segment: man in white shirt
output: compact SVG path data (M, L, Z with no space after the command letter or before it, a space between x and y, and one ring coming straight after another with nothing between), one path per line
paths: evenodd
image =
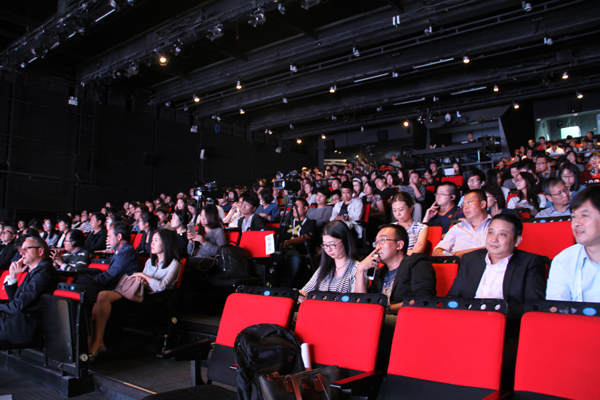
M556 256L551 265L546 296L547 300L575 301L586 302L600 302L600 186L591 186L576 194L571 202L571 219L572 230L577 244L566 249Z
M466 219L450 228L444 238L436 247L433 252L433 256L456 256L461 257L465 254L476 250L485 248L490 218L487 213L486 193L479 189L477 189L468 193L465 197L463 207L463 212Z
M333 209L330 221L339 220L343 221L348 227L356 232L358 238L362 238L362 228L358 223L363 215L363 203L361 199L356 198L352 198L352 184L349 182L343 182L341 190L342 200L336 204Z

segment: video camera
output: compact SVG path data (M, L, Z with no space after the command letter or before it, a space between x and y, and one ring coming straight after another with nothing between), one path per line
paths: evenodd
M213 181L213 182L202 184L198 187L194 189L194 197L198 199L199 202L204 202L210 204L215 204L216 202L212 197L212 193L217 187L217 183Z
M289 194L298 192L301 189L301 185L298 172L294 170L289 172L285 177L281 172L278 172L277 179L273 181L273 188L276 189L283 190L283 189L287 190Z

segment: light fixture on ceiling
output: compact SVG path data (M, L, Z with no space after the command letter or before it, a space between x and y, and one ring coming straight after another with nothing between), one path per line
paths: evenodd
M294 125L291 123L290 122L289 127L292 131L294 129Z
M286 10L284 6L282 5L284 4L279 3L278 7L278 11L283 15L284 15Z
M462 117L462 116L459 110L458 109L456 113L457 117L458 118Z
M546 45L553 45L553 39L550 37L544 37L544 39L543 43Z
M237 90L241 90L242 89L242 85L240 80L238 80L236 84L236 88Z
M332 121L336 121L337 119L338 118L334 115L332 115L331 118Z
M433 30L432 25L429 25L424 31L425 36L428 36L432 34Z
M293 63L291 64L290 65L290 71L293 72L297 72L297 68Z
M193 100L195 103L199 103L201 99L200 98L195 92L193 95Z
M262 7L258 7L253 13L250 17L248 23L254 27L259 26L257 25L262 25L266 22L266 18L264 9Z
M382 106L380 106L375 110L378 112L382 112L383 110Z
M319 4L320 2L320 0L301 0L301 7L307 10L311 7L312 7Z
M334 83L334 85L330 87L329 92L331 93L335 93L337 89L336 85Z
M499 90L499 88L496 84L493 89L494 92L498 92Z
M302 143L302 139L301 138L297 138L296 142L298 143L296 144L301 144Z
M584 97L582 93L578 91L577 90L576 95L577 99L582 99Z
M283 103L286 104L288 103L288 99L285 97L283 97L282 100Z
M400 75L395 71L393 71L391 76L394 78L396 78Z
M361 132L364 132L365 129L364 126L361 126Z
M565 80L569 78L568 72L566 70L562 75L562 79L564 79Z
M245 115L245 112L243 108L240 108L239 111L239 113L243 115L244 113Z
M468 64L470 61L471 60L467 57L469 56L464 55L463 58L463 63Z
M198 126L196 125L192 125L190 128L190 132L195 133L199 132L198 131Z
M205 36L209 39L209 40L214 41L223 37L224 34L223 29L223 24L219 21L216 25L209 29L209 34Z
M352 50L352 54L356 57L359 57L360 56L360 52L356 46L354 46Z
M325 134L321 134L321 137L324 141L326 139L326 135Z
M406 119L403 123L404 126L407 127L409 126L409 121L407 120Z
M168 61L168 57L166 56L164 52L162 52L162 51L158 53L158 60L160 65L163 66L167 65Z
M178 56L182 50L182 45L180 41L178 41L173 45L173 49L170 51L176 56Z
M514 101L513 100L513 105L514 109L519 109L520 105Z
M527 12L530 12L532 10L532 6L531 3L524 1L522 3L522 9Z
M439 98L434 95L432 100L434 101L432 102L436 102L439 101Z
M172 102L169 101L165 102L165 106L168 107L172 106L171 105L171 103Z

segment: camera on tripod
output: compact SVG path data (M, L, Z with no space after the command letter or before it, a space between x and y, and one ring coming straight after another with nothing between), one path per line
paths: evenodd
M212 197L212 193L217 187L217 183L213 181L213 182L202 184L198 187L194 189L194 197L198 199L198 201L210 204L215 204L216 202Z
M287 190L289 194L298 192L301 188L301 183L299 177L299 172L295 171L290 171L287 175L283 176L284 175L278 172L278 179L273 181L273 188L276 189L283 190L283 189Z

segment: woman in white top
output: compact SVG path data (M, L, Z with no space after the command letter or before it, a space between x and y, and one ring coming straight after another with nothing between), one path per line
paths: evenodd
M130 276L139 278L146 287L148 291L156 293L173 287L179 276L180 266L179 257L179 253L174 232L166 229L161 229L152 237L151 248L151 256L146 263L143 272L136 272ZM97 356L107 352L106 344L104 344L103 337L107 322L110 316L113 303L124 298L123 296L115 291L102 291L99 294L95 305L92 312L92 327L93 325L92 338L93 343L90 348L90 361L94 361Z
M355 198L361 198L365 196L365 194L363 191L363 184L360 178L354 178L352 182L353 188L352 197Z
M531 173L525 172L520 172L514 180L516 187L519 192L517 196L513 197L508 201L507 208L509 209L524 208L529 209L532 216L536 215L542 208L545 208L547 200L545 196L541 194L537 194L535 190L536 178Z
M414 221L413 216L414 204L411 196L404 192L400 192L393 197L392 202L392 212L397 221L396 224L402 226L408 232L409 241L406 254L410 255L414 253L424 253L427 245L428 227L427 225Z
M316 195L314 192L314 186L312 182L311 181L307 181L304 185L304 196L309 205L316 204Z

